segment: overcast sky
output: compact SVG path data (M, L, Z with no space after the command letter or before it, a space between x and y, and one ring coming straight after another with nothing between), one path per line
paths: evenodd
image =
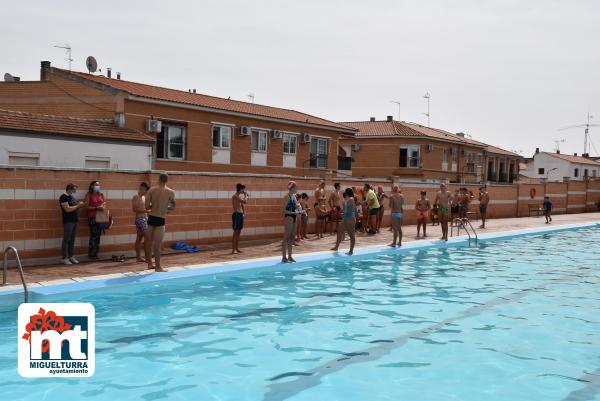
M52 47L67 42L72 46L75 70L85 71L85 57L95 55L100 67L122 72L123 79L182 89L195 88L201 93L243 100L253 91L257 103L295 109L336 121L355 121L398 114L398 107L390 100L400 100L402 120L426 124L424 93L431 93L431 125L453 132L463 131L477 139L530 155L536 147L553 151L556 139L565 139L561 152L583 152L583 130L557 131L563 126L584 123L588 109L600 125L600 1L518 0L430 0L426 1L300 0L96 1L19 1L3 7L3 19L0 29L1 44L0 73L9 72L26 80L39 79L39 60L50 60L54 66L67 67L63 51ZM590 130L596 147L600 151L600 127Z

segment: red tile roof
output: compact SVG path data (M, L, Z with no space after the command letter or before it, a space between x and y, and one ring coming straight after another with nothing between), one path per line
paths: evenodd
M440 129L428 127L413 123L382 120L384 121L370 121L348 122L341 123L353 127L359 130L354 136L359 138L372 137L387 137L392 136L415 137L425 137L457 143L471 145L477 147L483 147L488 153L501 154L516 157L522 157L516 153L478 141L445 131Z
M330 128L340 131L353 132L352 128L341 124L294 110L275 107L206 95L134 82L85 73L69 71L53 68L53 69L104 85L111 88L123 91L135 96L151 99L171 102L244 114L265 117L297 123L308 124Z
M0 131L5 130L47 134L52 135L64 135L82 137L91 137L116 140L142 142L154 142L153 138L133 129L125 128L120 128L110 121L102 120L93 120L59 116L44 115L5 110L0 110Z
M551 156L573 163L580 164L592 165L595 166L600 166L600 162L591 159L578 156L571 155L565 154L560 154L549 152L541 152Z

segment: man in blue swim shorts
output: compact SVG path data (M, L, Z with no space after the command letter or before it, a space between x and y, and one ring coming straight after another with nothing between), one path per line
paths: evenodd
M401 227L403 215L403 209L404 199L399 187L396 184L392 189L392 193L389 198L389 202L391 211L391 224L393 232L393 240L390 246L392 247L401 246L402 238L402 229Z
M232 197L232 204L233 208L232 219L232 227L233 231L232 242L232 254L241 253L239 249L239 240L244 223L245 205L248 200L248 195L245 190L245 185L238 183L236 186L236 193Z

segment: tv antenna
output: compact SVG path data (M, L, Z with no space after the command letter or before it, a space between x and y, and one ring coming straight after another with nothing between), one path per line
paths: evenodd
M427 116L428 127L430 127L430 93L428 92L422 97L426 99L427 103L427 111L426 113L422 113L426 116Z
M560 151L560 145L561 143L565 143L565 139L556 139L554 140L555 146L555 151L558 152Z
M72 50L71 46L67 43L66 42L64 46L54 45L55 48L58 48L65 49L67 55L67 59L69 64L69 71L71 70L73 58L72 57Z
M97 63L96 59L92 56L88 56L86 60L86 66L88 70L89 73L92 74L96 72L97 70Z
M394 103L398 105L398 121L401 121L401 103L400 101L396 101L392 100L391 103Z
M255 95L253 92L250 92L247 96L250 102L253 103L254 103Z
M592 127L600 127L600 124L590 124L590 121L593 117L588 111L587 116L587 121L585 124L573 125L561 128L559 131L580 128L584 128L584 149L583 154L588 154L589 152L589 145L590 141L589 134L589 128Z

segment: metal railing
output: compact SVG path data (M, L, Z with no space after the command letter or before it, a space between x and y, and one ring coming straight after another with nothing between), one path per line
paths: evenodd
M471 241L474 240L476 247L478 244L478 236L476 231L468 218L455 218L451 227L451 236L454 236L454 226L457 230L457 236L460 235L460 229L463 228L468 236L469 246L471 245Z
M7 286L8 262L8 253L12 250L15 256L16 265L20 275L21 280L23 285L24 293L24 302L28 302L29 295L28 294L28 289L24 275L23 269L17 249L13 246L9 246L4 250L3 267L3 277L2 286Z

